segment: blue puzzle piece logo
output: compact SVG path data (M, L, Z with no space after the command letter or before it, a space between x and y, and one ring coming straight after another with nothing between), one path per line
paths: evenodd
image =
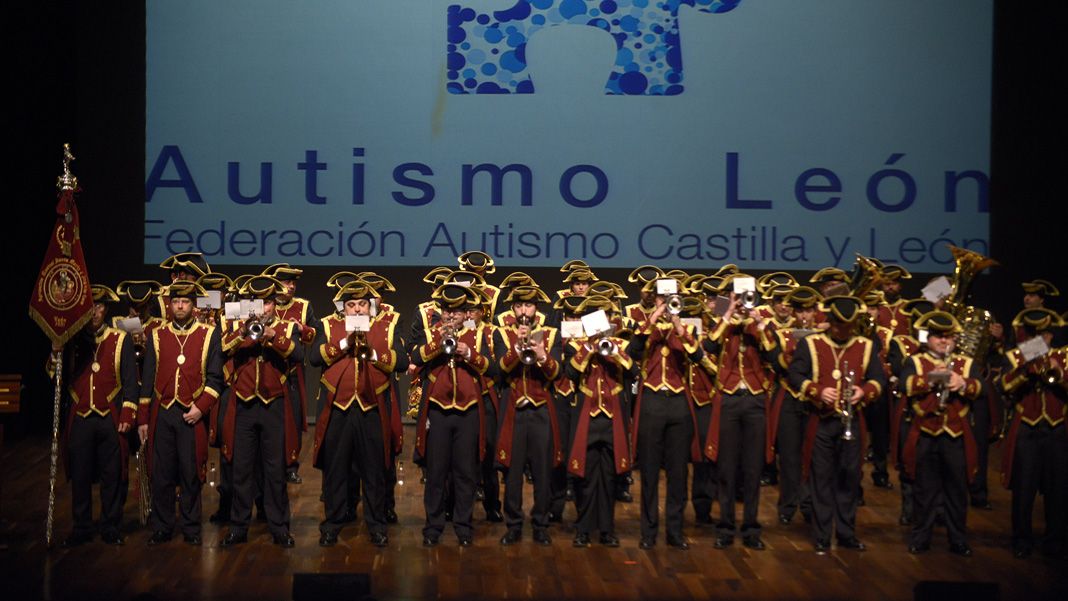
M481 13L461 5L450 5L447 10L448 31L447 90L455 94L528 94L534 92L534 83L527 72L526 51L527 41L540 29L567 23L596 27L607 32L614 38L617 50L614 64L605 87L607 95L677 95L683 92L683 70L678 15L680 5L694 6L701 12L724 13L734 9L742 0L518 0L511 8L490 13Z

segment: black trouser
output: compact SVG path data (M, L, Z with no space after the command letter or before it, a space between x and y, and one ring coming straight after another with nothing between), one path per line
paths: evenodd
M947 435L935 436L921 434L917 442L915 482L914 486L915 518L910 535L910 544L922 547L930 544L937 513L944 514L950 544L961 545L966 543L966 520L968 487L966 462L963 437L954 438Z
M779 461L779 478L780 492L777 507L779 515L791 519L799 509L803 515L812 515L812 501L809 482L801 480L802 464L802 449L805 429L809 418L802 402L788 393L784 397L780 413L776 438Z
M1063 550L1065 543L1068 494L1068 439L1066 435L1064 422L1052 428L1044 420L1036 427L1021 423L1017 434L1012 466L1012 540L1014 548L1030 550L1033 546L1032 518L1035 496L1039 490L1043 491L1046 529L1043 545L1046 550L1055 552Z
M658 489L660 470L665 470L667 480L665 510L666 533L669 538L682 539L683 513L687 499L688 464L694 428L686 395L645 389L641 403L637 439L639 472L641 476L641 539L655 540L658 531L659 513Z
M298 378L295 370L304 370L304 365L298 365L290 374L286 384L288 388L290 408L296 425L298 435L296 441L296 455L298 458L286 464L285 473L297 473L300 465L299 456L302 449L303 434L302 427L306 416L302 414L301 399L301 395L305 392L299 389L299 382L304 378Z
M353 403L346 411L334 406L320 452L324 465L325 520L319 525L322 533L338 533L344 525L346 516L350 509L348 488L354 459L358 464L364 503L364 518L368 532L386 534L385 516L387 488L385 458L381 420L378 407L365 412L361 410L357 403Z
M972 503L978 506L986 505L989 499L987 477L989 458L990 439L989 437L992 419L989 395L995 395L1000 401L1000 396L992 382L986 381L984 390L984 394L972 404L971 418L972 430L975 434L977 457L977 472L970 486L969 492Z
M240 401L234 398L236 418L233 459L234 490L231 517L231 531L239 535L247 533L257 489L254 475L256 463L262 465L264 506L270 532L275 536L289 533L290 511L285 475L285 412L289 409L280 397L267 404L257 398L250 401Z
M868 434L872 452L872 462L873 466L872 475L873 480L879 479L886 480L889 476L887 461L889 449L889 434L890 414L889 403L887 399L888 394L884 391L874 402L865 407L863 411L868 429Z
M548 528L548 514L551 497L550 481L552 468L552 453L553 443L548 403L536 407L530 404L515 409L513 428L510 466L505 473L504 511L506 524L509 530L518 530L522 528L523 518L522 503L524 478L523 466L529 464L533 480L533 506L531 512L531 522L535 530Z
M554 395L553 401L555 405L558 431L560 437L559 446L566 457L571 447L571 422L573 410L571 404L575 397L574 394L568 396ZM562 461L559 465L551 468L551 498L549 512L562 517L564 509L569 479L566 462Z
M696 518L700 521L709 521L713 503L716 498L717 492L716 472L715 465L704 456L703 451L707 443L707 435L712 412L712 404L701 406L695 406L695 411L698 429L697 434L702 451L701 460L693 465L693 479L691 491L691 499Z
M466 411L444 410L432 404L428 409L428 427L426 435L426 483L424 489L424 506L427 518L423 531L424 536L437 539L444 530L447 506L445 496L446 480L451 478L454 496L452 505L453 517L453 527L458 537L463 538L473 536L472 517L476 482L478 475L478 461L479 417L477 407L472 407Z
M810 479L813 498L813 533L816 540L829 542L833 529L839 540L854 539L862 454L860 438L859 415L855 415L851 427L855 438L850 441L842 440L844 427L838 416L820 418L812 454Z
M181 530L185 536L198 536L201 531L201 513L202 509L201 492L202 486L196 456L195 427L204 427L199 421L194 425L187 424L183 418L186 409L175 401L169 408L159 408L151 443L152 451L151 483L152 489L152 510L149 522L153 530L173 534L176 524L175 504L176 500L175 487L181 486L180 508Z
M117 535L120 527L124 499L123 491L127 483L122 477L119 435L111 416L102 416L91 412L85 417L74 416L68 438L68 455L72 492L73 534L78 535L91 535L94 529L92 514L92 487L95 473L99 478L101 511L100 516L100 529L103 534Z
M907 413L903 413L899 425L897 441L898 457L894 458L899 468L899 478L901 501L901 515L911 522L915 522L914 487L914 480L907 475L903 465L903 451L911 426L911 422ZM894 402L908 402L900 399Z
M497 469L495 458L498 426L497 415L491 400L485 396L483 405L484 411L485 441L484 458L481 462L480 469L480 480L483 493L483 506L486 512L500 511L501 507L499 473Z
M717 527L717 533L722 536L733 536L737 532L735 513L736 494L738 490L738 473L740 468L742 478L741 487L744 506L741 534L744 538L760 537L761 529L758 520L760 477L764 464L766 428L765 397L742 391L735 394L723 394L720 417L719 440L719 450L717 466L718 488L721 515Z
M576 502L578 515L576 523L577 532L584 535L597 530L603 534L614 534L614 516L615 494L614 490L615 464L612 420L603 413L589 420L584 478L577 479Z

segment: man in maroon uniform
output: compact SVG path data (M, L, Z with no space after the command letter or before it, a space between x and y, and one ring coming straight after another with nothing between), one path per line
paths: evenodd
M147 340L138 413L138 429L142 442L147 441L152 490L152 510L150 522L153 532L148 545L157 545L169 541L176 527L175 504L175 487L181 486L181 528L186 544L201 545L201 489L206 473L205 468L208 447L206 417L217 400L222 386L221 350L220 335L214 326L197 322L193 315L196 298L207 295L204 289L192 282L176 281L165 290L173 320L155 330Z
M92 488L95 473L100 483L100 531L103 542L110 545L122 545L124 540L119 532L123 506L128 449L123 435L130 431L136 417L138 390L136 363L131 338L125 332L106 326L107 304L119 302L119 296L106 286L92 285L92 295L94 303L89 324L65 347L53 347L54 351L64 350L65 379L72 405L69 413L64 444L64 457L68 476L72 483L72 498L73 532L63 543L63 547L72 547L91 541L95 530L92 517ZM54 374L55 366L50 364L49 368Z
M461 546L470 546L473 539L472 517L479 462L483 445L482 375L491 369L492 362L486 354L482 323L468 329L464 324L468 311L482 304L485 297L475 289L457 284L443 284L433 294L439 311L410 352L413 363L423 371L425 382L417 426L416 452L426 462L426 482L424 492L424 504L427 517L423 532L423 545L430 547L438 544L445 525L445 482L451 477L454 493L453 526Z
M288 401L287 375L292 365L303 363L303 350L295 322L279 320L274 311L276 297L286 290L281 282L269 276L257 276L247 281L241 291L242 296L263 301L263 314L249 319L223 336L223 350L232 356L233 372L229 403L223 420L221 452L233 462L233 495L230 530L221 543L223 548L247 542L248 527L257 490L254 476L256 463L260 464L263 476L264 508L274 543L283 547L293 547L294 541L289 531L290 513L284 466L295 458L298 432Z
M912 409L913 419L902 452L906 472L914 481L915 518L910 537L909 552L915 554L928 551L937 512L943 511L952 553L964 556L973 554L967 542L965 530L969 482L973 478L977 464L976 441L967 417L971 404L983 396L983 383L978 365L971 358L953 354L955 338L962 328L951 314L935 310L917 319L916 327L929 332L925 352L913 354L906 362L899 379L899 388Z
M361 480L364 503L364 517L372 544L380 547L388 545L386 510L387 471L392 459L391 436L391 393L392 373L407 369L408 358L395 331L397 320L388 314L371 315L371 301L380 297L373 287L360 280L343 287L334 298L335 302L344 302L343 314L323 318L310 361L312 365L323 369L321 380L322 411L317 422L314 452L315 466L323 469L325 516L320 525L320 546L334 546L347 518L349 478L356 476ZM368 318L367 330L347 329L346 318L361 316ZM351 466L354 461L358 467L354 474Z
M849 296L831 296L822 302L819 309L827 314L831 325L825 333L808 336L795 352L789 371L790 385L814 408L807 425L803 451L802 469L811 475L813 499L813 531L817 553L827 553L832 533L837 535L839 547L864 551L865 546L856 536L855 522L862 461L861 408L879 397L885 386L885 376L873 340L856 335L856 320L867 311L861 299Z
M501 545L510 545L520 541L523 521L522 503L523 467L529 461L534 487L534 504L531 514L534 542L547 546L551 541L548 532L548 515L551 498L550 477L553 468L561 459L560 437L553 397L553 382L561 372L559 347L556 343L556 328L537 325L534 318L538 302L546 303L550 300L540 289L529 286L518 286L510 290L505 302L511 305L516 324L496 330L493 344L502 387L501 412L496 459L506 469L504 506L507 531L500 541Z
M1005 371L999 383L1015 404L1015 414L1007 435L1002 474L1003 483L1012 490L1012 542L1014 557L1021 558L1029 556L1034 545L1031 521L1036 494L1041 489L1044 496L1046 531L1042 546L1043 553L1054 557L1063 556L1068 528L1068 439L1065 430L1065 405L1068 400L1068 382L1064 376L1068 367L1068 347L1052 348L1045 353L1028 360L1019 346L1005 353ZM1063 320L1053 311L1043 308L1022 310L1011 323L1021 337L1020 344L1033 343L1034 338L1041 338L1048 347L1053 339L1053 330L1064 326Z

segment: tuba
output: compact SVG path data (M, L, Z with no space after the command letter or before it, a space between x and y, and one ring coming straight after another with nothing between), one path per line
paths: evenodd
M993 317L989 311L966 304L968 292L975 275L988 267L997 265L999 263L974 251L949 245L955 260L954 274L951 280L952 292L943 307L956 318L962 327L962 331L957 338L956 352L978 361L984 361L993 339L989 332Z
M851 275L849 287L851 295L862 300L874 289L880 285L883 281L881 264L875 259L867 257L857 253L853 274ZM856 334L865 337L874 337L876 323L874 317L865 312L857 319Z

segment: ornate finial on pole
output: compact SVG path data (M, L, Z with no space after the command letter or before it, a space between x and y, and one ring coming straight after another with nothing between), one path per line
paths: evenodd
M57 180L57 188L62 191L73 191L77 189L78 182L77 179L70 170L70 164L75 158L71 152L69 143L64 143L63 148L63 174Z

